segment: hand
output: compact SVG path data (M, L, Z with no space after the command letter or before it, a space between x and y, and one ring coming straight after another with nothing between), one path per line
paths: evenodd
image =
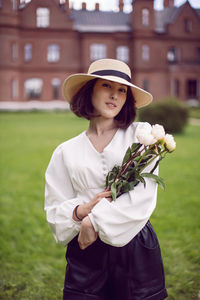
M91 211L94 206L100 201L101 201L101 199L105 197L107 200L111 202L112 200L111 195L111 191L107 190L99 193L89 202L78 206L77 213L78 217L81 219L82 219L88 215ZM79 221L76 217L74 213L73 214L73 218L75 221Z
M89 217L87 216L82 220L80 232L78 238L78 242L81 249L83 250L85 249L93 243L98 237L97 231L96 233L94 229L94 228L91 222Z

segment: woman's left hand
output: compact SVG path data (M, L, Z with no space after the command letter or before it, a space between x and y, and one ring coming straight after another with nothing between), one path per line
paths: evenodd
M78 242L81 249L83 250L85 249L93 243L98 237L98 233L96 232L95 231L93 226L91 222L89 217L87 216L82 220L80 232L78 238Z

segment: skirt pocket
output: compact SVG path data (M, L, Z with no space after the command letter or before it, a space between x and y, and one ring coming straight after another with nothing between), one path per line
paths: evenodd
M142 230L138 233L136 237L138 241L143 247L148 249L151 250L155 249L159 247L159 244L158 239L154 230L149 220Z

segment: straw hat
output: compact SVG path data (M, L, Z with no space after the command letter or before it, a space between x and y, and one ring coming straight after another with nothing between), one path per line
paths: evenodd
M87 74L81 73L72 75L66 78L63 85L63 93L64 97L69 103L72 101L73 97L79 90L83 86L89 81L96 78L104 79L120 83L126 85L130 87L133 95L136 102L136 108L142 107L147 105L151 102L153 98L151 94L135 85L131 83L131 73L130 69L127 64L121 61L113 59L102 59L93 62L90 66Z

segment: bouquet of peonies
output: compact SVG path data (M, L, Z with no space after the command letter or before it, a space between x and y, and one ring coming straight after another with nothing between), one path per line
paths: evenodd
M175 150L176 146L173 136L169 134L165 134L163 126L157 124L147 129L142 129L138 130L136 136L139 142L140 143L133 143L131 147L128 148L123 159L121 166L114 166L112 170L107 174L106 181L106 189L111 190L113 201L122 194L134 189L135 186L140 182L146 185L145 179L146 177L154 179L164 190L165 186L162 178L152 173L157 167L160 161L164 158L167 153L170 153ZM151 162L156 161L153 167L149 173L142 172Z

